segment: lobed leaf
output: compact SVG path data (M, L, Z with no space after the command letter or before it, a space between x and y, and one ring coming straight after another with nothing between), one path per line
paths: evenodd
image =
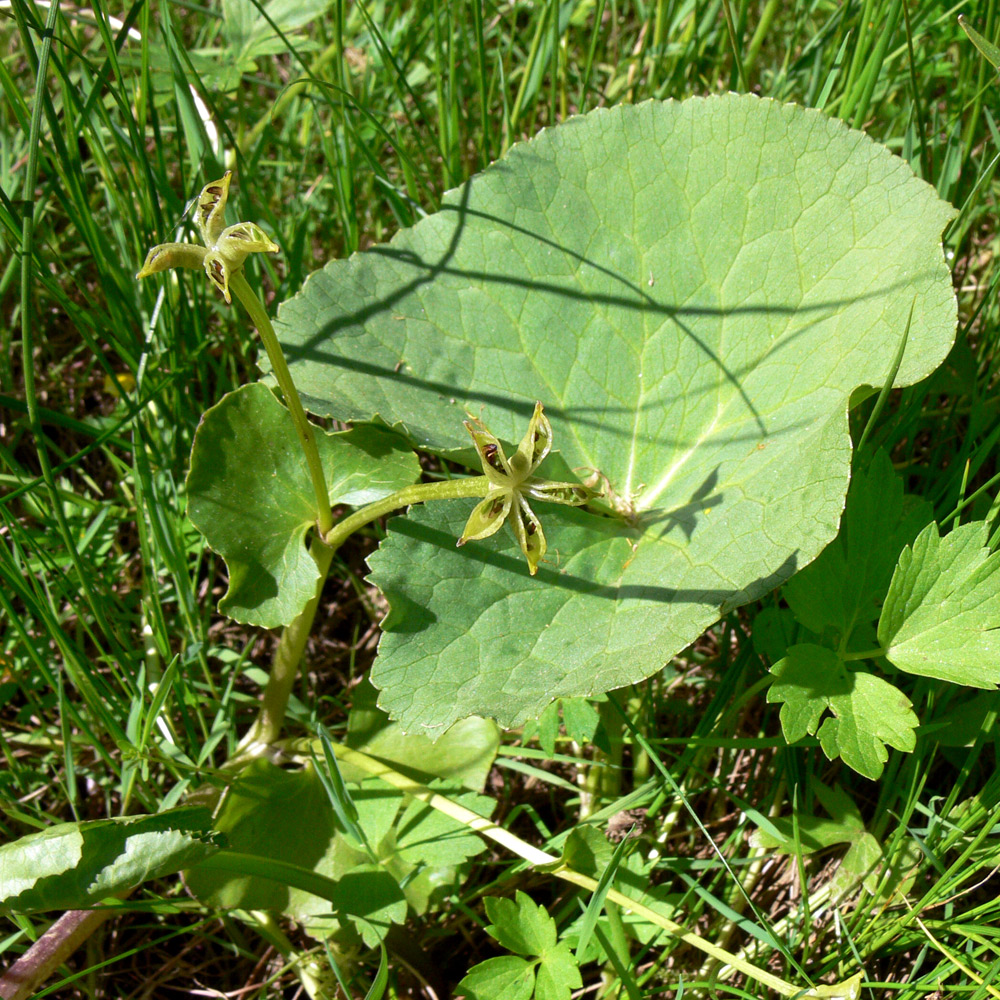
M892 579L878 627L878 639L892 663L906 672L981 688L996 688L1000 682L1000 553L988 549L988 526L983 522L969 522L940 537L937 524L929 524L901 555Z
M810 643L800 643L789 648L785 657L770 669L774 679L766 695L769 703L781 702L780 719L786 739L792 743L808 735L818 735L824 753L831 760L839 756L853 769L874 780L880 776L888 756L887 745L909 752L915 745L915 730L919 721L905 695L882 678L866 672L849 669L833 650ZM827 711L832 714L820 723Z
M455 988L468 1000L531 1000L535 986L535 964L517 956L507 955L491 958L474 966Z

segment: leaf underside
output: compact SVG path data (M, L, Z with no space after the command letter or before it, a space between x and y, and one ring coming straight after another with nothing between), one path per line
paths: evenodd
M956 309L939 235L952 210L900 160L859 132L816 112L748 96L728 95L600 110L545 131L445 198L442 209L389 243L317 271L279 313L279 334L310 409L339 419L380 418L403 429L419 447L447 454L469 446L460 420L469 410L505 441L517 441L537 399L544 403L561 456L571 469L601 470L627 519L538 504L550 552L533 580L506 532L454 550L472 503L458 501L396 519L370 567L391 608L373 675L383 706L408 729L437 730L470 713L493 717L507 727L537 715L551 699L604 692L651 675L726 611L766 593L813 559L836 533L849 475L848 401L857 387L882 385L912 310L908 344L896 384L912 383L937 367L953 341Z

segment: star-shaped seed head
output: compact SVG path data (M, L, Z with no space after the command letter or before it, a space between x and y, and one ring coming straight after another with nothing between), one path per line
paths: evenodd
M152 248L136 277L140 279L154 273L176 267L196 269L203 268L211 281L222 293L227 303L231 302L229 287L230 277L241 269L250 252L276 252L280 249L256 224L243 222L225 228L224 215L232 174L228 171L224 177L205 186L199 196L194 218L204 245L185 243L165 243Z
M508 460L500 441L476 418L465 422L481 460L483 471L490 484L490 490L484 499L475 507L457 544L488 537L498 531L505 520L509 522L520 547L526 558L531 575L535 574L547 547L540 521L528 504L528 499L578 506L585 504L598 494L582 485L538 479L532 475L550 451L552 443L552 429L540 403L536 403L528 429L515 454Z

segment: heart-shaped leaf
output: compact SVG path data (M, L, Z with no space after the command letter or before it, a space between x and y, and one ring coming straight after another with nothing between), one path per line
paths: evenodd
M467 447L460 419L468 408L506 442L519 440L537 399L543 402L565 462L604 475L618 518L548 507L541 511L550 554L532 580L505 533L453 550L472 503L399 518L371 568L392 606L373 679L383 690L381 705L406 726L436 729L468 714L490 715L508 727L536 714L554 697L601 692L649 676L726 611L771 589L814 558L836 533L849 476L848 403L883 383L909 319L909 339L896 384L923 378L945 357L954 335L955 302L939 236L952 210L899 159L864 135L816 112L746 96L725 96L603 109L544 132L445 198L442 210L383 246L323 268L279 312L279 336L295 361L292 371L312 410L344 419L375 416L403 426L418 445L442 452Z
M373 854L343 834L317 772L310 766L298 771L286 771L262 759L251 763L228 790L214 824L235 851L294 864L336 881L340 891L336 903L274 879L196 867L187 873L188 888L204 902L212 906L278 910L302 922L318 937L344 926L346 920L355 923L368 944L374 944L389 925L403 920L408 904L421 913L451 889L460 865L483 850L486 844L476 833L440 812L372 777L348 786L361 828ZM494 804L490 798L435 780L432 786L467 808L488 815Z
M237 621L272 628L291 623L314 594L320 575L304 541L316 518L316 504L306 463L289 412L266 385L258 383L239 387L206 412L196 434L187 481L190 519L205 535L210 547L225 558L229 572L229 590L220 602L220 610ZM324 467L331 504L366 505L416 481L420 465L398 436L372 425L334 434L315 429L316 441Z

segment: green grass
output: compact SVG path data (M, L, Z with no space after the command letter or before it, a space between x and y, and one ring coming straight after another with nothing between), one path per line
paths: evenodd
M225 760L250 721L274 639L219 618L220 568L186 518L183 482L192 435L203 410L256 372L247 325L194 275L134 281L147 247L189 234L187 199L229 165L237 171L236 217L260 223L283 249L248 276L269 301L282 301L323 261L369 247L436 208L443 193L543 127L604 104L742 89L823 108L884 141L961 211L946 235L963 317L960 339L948 363L925 383L893 395L872 433L942 519L996 475L1000 417L997 391L996 212L999 82L956 24L959 10L990 40L1000 31L996 0L950 5L891 0L621 3L616 0L490 4L436 0L317 4L307 31L269 29L253 0L208 7L168 2L86 12L14 1L0 7L0 649L0 834L8 840L59 821L152 811L180 802ZM909 692L925 724L914 754L893 753L881 782L870 783L812 748L783 746L776 711L753 686L768 674L743 611L729 616L665 672L620 700L643 745L607 704L601 708L606 750L560 741L555 761L522 755L532 774L503 768L499 816L512 830L544 847L590 813L607 816L637 802L652 808L643 835L683 922L708 939L790 976L843 978L863 966L871 996L987 998L1000 989L995 830L1000 820L1000 778L996 777L996 705L967 746L941 746L933 728L968 693L921 680ZM282 963L311 947L305 936L253 915L204 914L175 883L130 900L55 977L58 997L129 997L148 982L179 995L205 986L224 991L257 984L257 996L291 996L297 978ZM424 979L451 988L474 963L492 955L481 896L526 889L566 927L579 915L578 896L500 856L477 867L448 907L406 927L390 944L392 996L431 996ZM377 614L361 580L371 538L346 547L324 595L325 622L313 640L293 716L302 730L342 726L352 687L371 661ZM761 817L820 814L816 783L843 786L892 862L874 899L853 892L832 908L825 898L840 850L789 858L747 843ZM620 996L740 996L693 952L664 937L619 959L627 983ZM50 915L4 919L1 963L20 956L52 921ZM340 971L363 996L378 954L339 955ZM584 967L593 995L615 996L620 974L611 963ZM256 22L266 42L255 55L239 25ZM985 516L995 484L962 513ZM854 415L857 438L871 407Z

